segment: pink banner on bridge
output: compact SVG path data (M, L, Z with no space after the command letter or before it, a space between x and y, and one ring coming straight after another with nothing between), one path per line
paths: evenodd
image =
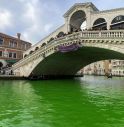
M67 52L74 51L78 50L79 46L76 44L71 44L73 45L65 46L58 46L58 51L63 53Z

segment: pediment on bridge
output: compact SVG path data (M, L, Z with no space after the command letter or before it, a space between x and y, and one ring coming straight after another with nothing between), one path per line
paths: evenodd
M89 3L77 3L72 6L63 16L65 18L69 16L73 11L74 10L79 7L84 8L86 8L91 7L93 11L99 11L96 7L92 2L87 2Z

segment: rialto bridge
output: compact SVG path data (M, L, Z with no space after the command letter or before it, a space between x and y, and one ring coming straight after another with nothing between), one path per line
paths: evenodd
M99 11L92 3L79 3L71 7L64 15L65 20L65 24L60 27L49 35L33 46L23 54L24 58L15 64L14 64L12 68L15 75L19 76L23 76L27 77L31 75L31 74L36 75L75 75L75 73L85 66L89 64L100 60L115 59L120 59L124 60L124 8L115 9L103 11Z

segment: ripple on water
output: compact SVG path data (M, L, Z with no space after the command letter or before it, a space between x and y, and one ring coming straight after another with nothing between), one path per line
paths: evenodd
M104 77L100 77L86 76L84 77L73 80L69 80L39 81L0 81L0 127L64 127L62 126L69 127L124 127L124 78L119 78L107 79Z

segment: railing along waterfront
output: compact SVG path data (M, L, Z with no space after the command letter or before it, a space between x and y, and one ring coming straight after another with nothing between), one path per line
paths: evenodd
M124 30L107 30L103 31L85 31L77 32L67 35L66 36L55 39L49 43L45 46L42 47L35 51L31 54L30 54L26 57L21 60L12 66L17 68L17 66L21 64L21 65L26 63L38 57L43 56L44 52L46 54L48 50L54 51L54 48L59 45L66 43L68 41L72 41L82 39L82 40L85 39L124 39Z

